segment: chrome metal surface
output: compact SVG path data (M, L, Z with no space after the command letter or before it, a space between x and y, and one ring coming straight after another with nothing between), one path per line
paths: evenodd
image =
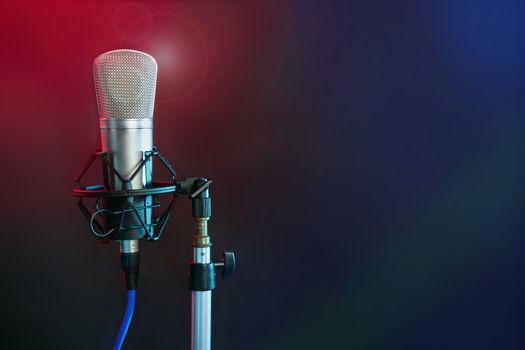
M192 294L192 329L191 350L210 350L211 348L211 291L194 291Z
M137 240L123 240L119 241L120 245L120 253L135 253L139 251L139 241Z
M192 291L192 321L191 344L191 350L211 350L211 315L212 291ZM194 261L198 263L210 263L210 247L202 248L196 247L193 249L194 257Z
M128 180L140 166L144 158L144 153L153 149L153 128L105 128L101 130L101 137L102 151L107 153L110 164L116 169L125 180ZM140 174L131 181L129 189L140 189L151 185L152 177L152 163L151 161L142 169ZM110 187L114 190L122 190L122 184L116 175L109 178Z
M153 119L118 119L100 118L99 121L100 129L153 129Z

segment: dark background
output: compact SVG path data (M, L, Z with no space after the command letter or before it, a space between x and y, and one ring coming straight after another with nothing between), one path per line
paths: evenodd
M204 175L213 179L214 213L211 228L215 256L227 247L237 252L238 270L232 281L220 282L213 296L213 349L524 349L525 345L523 233L525 194L525 5L520 1L395 1L365 0L336 3L327 1L217 1L4 3L0 11L1 199L0 349L111 349L126 304L116 244L102 245L92 236L71 195L74 180L91 152L99 146L97 111L91 71L93 58L103 52L119 48L142 49L158 59L159 74L155 119L155 143L183 176ZM136 312L124 349L189 349L190 296L185 278L191 253L192 220L189 202L181 200L163 238L157 243L142 243L142 270Z

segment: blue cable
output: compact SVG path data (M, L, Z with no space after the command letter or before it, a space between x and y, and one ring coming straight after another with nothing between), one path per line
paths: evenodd
M113 348L113 350L120 350L124 341L127 332L131 322L134 310L135 304L136 290L128 290L128 294L127 305L123 320Z

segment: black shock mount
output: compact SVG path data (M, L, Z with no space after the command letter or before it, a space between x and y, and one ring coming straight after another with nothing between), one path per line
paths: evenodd
M82 213L88 222L92 234L102 242L106 243L112 240L124 240L145 238L149 241L156 241L160 239L176 203L179 195L187 195L192 201L192 215L197 221L202 220L207 221L211 216L211 198L209 188L212 181L202 177L194 177L177 179L177 173L168 161L154 146L152 151L144 152L142 162L133 173L130 178L126 179L111 165L107 153L98 150L93 153L79 175L75 180L77 185L73 190L73 195L79 199L77 203ZM223 279L229 278L235 270L235 254L230 251L224 251L221 259L207 264L203 264L192 261L190 265L190 290L199 291L211 290L215 288L216 270L220 270ZM154 158L158 160L168 171L171 176L171 181L154 181L147 188L133 189L131 183ZM82 180L97 160L102 161L103 184L83 186ZM206 229L205 235L195 235L193 245L203 247L210 247L211 243ZM115 177L119 179L122 185L120 190L110 190L109 177ZM161 210L160 197L164 195L172 195L168 205L157 216L157 211ZM151 220L145 220L141 213L147 210L151 211ZM135 288L130 288L127 280L128 289L136 289L136 282L130 282ZM123 269L127 266L126 259L122 259ZM92 200L91 209L86 200Z

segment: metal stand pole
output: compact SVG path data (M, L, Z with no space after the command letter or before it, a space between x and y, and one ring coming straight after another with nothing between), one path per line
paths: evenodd
M200 291L193 290L192 295L191 348L193 350L211 350L211 308L212 290ZM207 265L211 263L210 254L210 247L201 247L200 244L210 245L207 233L207 224L208 218L196 218L197 226L197 234L193 243L193 263Z
M216 270L220 270L223 279L229 278L235 270L235 254L230 251L225 251L221 260L212 262L210 251L212 243L208 234L208 221L211 216L211 199L209 189L210 181L204 178L188 178L177 181L177 192L183 194L188 194L192 201L192 215L195 219L196 225L196 233L193 237L193 260L190 265L190 288L192 292L191 338L191 350L211 350L211 309L212 291L216 285Z

